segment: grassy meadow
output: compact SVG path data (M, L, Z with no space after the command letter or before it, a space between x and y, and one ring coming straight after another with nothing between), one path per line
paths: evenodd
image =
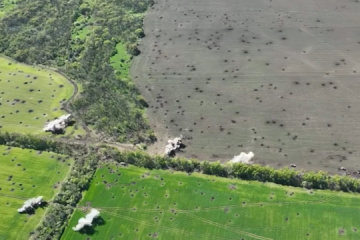
M42 67L25 65L0 56L0 130L3 131L24 133L39 134L43 132L42 129L47 122L66 113L62 108L62 104L66 102L71 97L74 92L74 88L65 77L51 70ZM85 134L80 126L76 126L66 129L67 133Z
M20 214L17 211L27 199L38 196L44 196L44 200L50 201L56 192L56 188L60 186L60 182L66 177L72 163L66 156L53 153L45 152L40 153L34 150L16 148L12 148L5 146L0 146L0 202L0 240L11 239L28 239L30 232L34 230L47 209L37 208L34 215Z
M237 239L285 240L322 239L359 239L360 218L358 204L360 200L360 195L326 191L314 191L265 183L235 180L199 174L186 175L186 173L143 169L135 167L117 167L113 165L108 165L98 169L89 189L85 194L62 237L63 240L78 239L188 239ZM98 209L101 213L94 225L81 232L75 232L71 228L75 226L79 218L85 216L86 210L90 207Z
M122 43L118 43L116 46L116 54L110 58L110 62L112 66L116 71L117 76L118 76L123 80L128 80L130 79L129 75L129 71L131 64L131 57L128 53L126 49L126 46Z

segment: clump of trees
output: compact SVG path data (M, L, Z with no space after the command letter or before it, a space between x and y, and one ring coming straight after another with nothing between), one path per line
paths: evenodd
M30 1L18 0L16 8L0 19L0 52L12 57L21 62L32 64L43 64L59 68L83 86L84 91L71 106L73 110L77 111L84 122L91 125L116 141L146 142L154 141L155 137L144 116L144 109L146 105L132 82L127 79L122 79L117 75L110 63L110 59L116 52L116 44L121 43L127 46L128 53L132 55L140 54L137 45L140 37L144 36L142 28L142 13L153 4L153 0L124 0L120 1L112 0L97 1L94 5L87 5L80 0L67 1L34 0ZM84 39L77 39L73 36L79 17L91 19L88 23L91 29Z

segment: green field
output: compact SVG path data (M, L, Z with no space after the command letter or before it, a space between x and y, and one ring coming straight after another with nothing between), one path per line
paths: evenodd
M314 191L265 183L235 180L197 174L189 176L185 173L142 169L134 167L121 167L107 166L98 170L89 189L71 219L62 239L66 240L75 239L180 239L227 239L296 240L311 239L315 240L324 239L359 239L360 224L359 195L325 191ZM84 206L90 206L99 210L101 218L97 220L95 226L81 233L72 231L79 218L85 215Z
M46 209L38 208L34 215L20 214L17 211L27 199L38 196L44 196L44 200L48 201L52 199L56 190L55 186L60 186L60 182L65 178L70 168L72 161L66 158L66 156L53 153L45 152L40 153L34 150L29 150L17 148L12 148L5 146L0 146L0 202L0 239L28 239L30 232L34 230L45 212Z
M58 73L48 69L36 66L31 66L19 63L0 56L0 130L4 131L25 133L38 134L43 133L42 129L46 122L67 113L61 109L62 104L70 98L74 92L74 88L67 79ZM76 129L76 134L83 134L81 127L75 126L65 130L69 133Z

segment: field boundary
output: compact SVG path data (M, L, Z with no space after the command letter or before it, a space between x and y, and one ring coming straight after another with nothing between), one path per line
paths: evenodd
M87 144L83 142L64 141L57 139L52 139L40 138L36 136L5 133L0 131L0 145L12 146L59 153L74 157L75 161L73 166L70 171L67 179L63 183L60 190L54 199L42 221L37 228L33 237L35 239L56 239L60 237L72 214L78 203L82 198L82 192L88 188L96 170L100 163L113 162L119 163L123 162L137 167L141 167L149 169L159 169L173 171L185 172L189 174L196 172L206 175L250 181L251 180L262 182L270 182L281 185L311 189L318 189L360 193L360 180L344 176L332 176L324 172L303 172L287 169L275 169L258 165L235 164L231 165L222 165L218 162L201 162L195 159L173 158L158 156L151 156L143 151L130 151L127 149L122 149L112 145L102 144ZM47 221L62 221L64 225L53 228L54 225ZM59 212L68 212L64 219L60 220ZM81 183L78 179L82 179Z
M194 172L228 178L235 178L243 180L249 180L263 182L270 182L286 186L300 187L308 189L315 189L330 190L344 192L353 192L360 193L360 180L347 176L331 175L327 172L321 171L316 172L312 171L299 171L287 168L277 169L268 166L256 165L258 164L250 165L241 163L231 164L222 164L219 162L200 161L195 159L177 158L164 157L160 156L152 156L143 151L123 152L115 152L108 149L104 158L114 160L118 162L124 162L135 166L147 168L151 170L155 169L172 170L186 172L190 174Z

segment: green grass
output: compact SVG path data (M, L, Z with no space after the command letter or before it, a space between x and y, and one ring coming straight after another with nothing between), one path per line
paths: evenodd
M152 171L133 167L126 168L110 166L106 166L98 170L89 189L71 219L62 239L109 239L163 239L180 240L221 239L234 240L244 239L248 240L253 239L299 240L308 239L318 240L323 239L359 239L360 223L359 205L360 199L359 194L353 194L325 191L312 191L299 188L286 187L274 184L235 180L197 174L188 175L184 173L156 170ZM101 218L93 229L89 229L84 233L74 232L71 228L76 225L78 219L86 214L83 210L88 203L101 212Z
M17 3L17 1L15 0L4 0L0 1L0 18L5 15L5 14L11 10L16 7Z
M82 15L81 14L74 24L74 27L72 31L72 39L74 40L79 39L84 41L89 34L91 33L92 27L92 19Z
M17 63L6 58L0 57L0 130L4 131L25 133L38 134L43 133L42 129L48 121L67 113L61 109L62 103L70 98L74 92L74 88L65 77L49 69Z
M16 148L9 148L5 146L0 146L0 207L0 239L28 239L29 233L34 230L47 209L38 208L34 215L20 214L17 211L22 205L26 199L42 195L46 201L51 200L56 192L55 184L59 186L59 184L67 175L71 165L72 161L66 158L66 156L53 153L45 152L39 153L38 151Z
M115 55L110 58L110 62L113 67L116 71L117 76L118 76L123 80L128 80L130 79L129 75L129 71L131 64L131 56L127 53L126 46L122 43L118 43L116 46L117 53Z
M80 136L81 137L85 136L86 135L86 131L81 127L80 126L74 127L76 126L72 126L67 128L67 132L69 132L69 135L76 137Z

